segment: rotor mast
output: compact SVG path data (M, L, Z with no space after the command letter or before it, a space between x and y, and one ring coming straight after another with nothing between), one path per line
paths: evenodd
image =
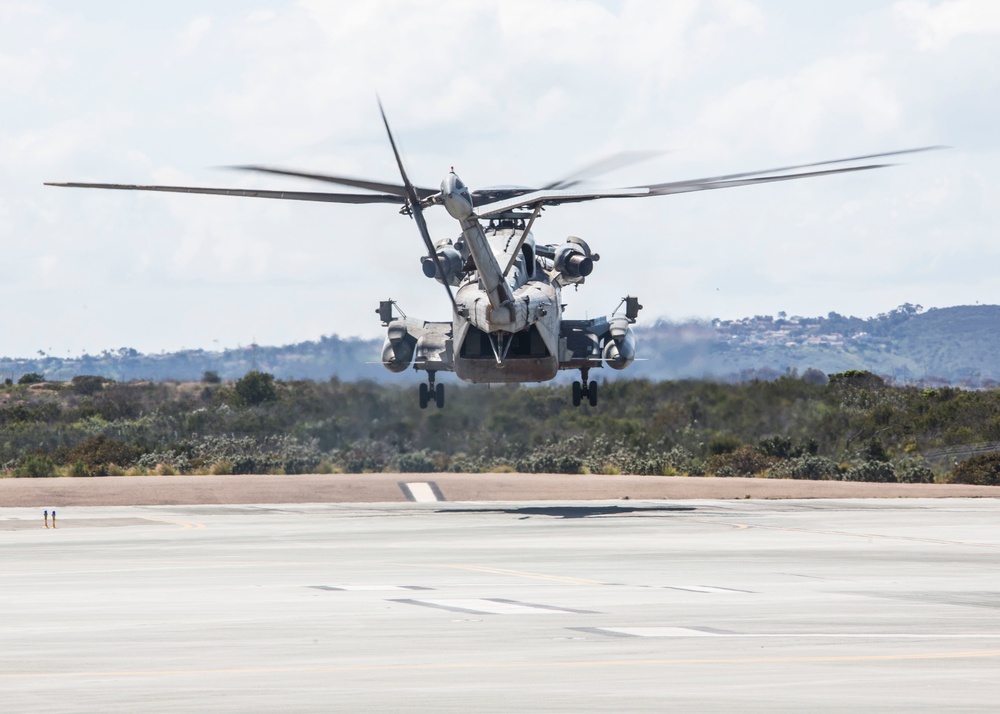
M449 214L460 222L465 240L477 269L479 277L494 313L494 321L500 323L510 321L500 319L499 310L510 302L511 294L503 273L474 210L470 191L453 171L441 183L441 198Z

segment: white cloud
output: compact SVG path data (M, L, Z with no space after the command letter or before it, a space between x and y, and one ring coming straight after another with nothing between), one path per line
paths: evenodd
M434 186L452 164L473 186L546 181L618 149L673 149L664 158L620 171L605 180L630 185L808 161L922 143L953 143L968 150L908 158L905 166L862 175L638 201L601 202L550 209L534 228L543 243L581 234L604 256L586 287L567 295L572 315L606 313L625 292L641 295L645 318L750 314L764 312L874 314L906 300L941 306L965 298L1000 301L990 271L999 165L982 146L994 133L997 93L974 91L1000 67L995 34L980 34L975 48L955 39L971 29L993 27L985 5L883 1L859 10L824 9L820 23L790 0L456 2L276 2L261 10L179 0L171 5L134 5L118 13L74 4L0 6L0 73L6 120L0 128L0 234L7 258L21 267L4 284L5 298L34 301L51 320L9 329L5 353L33 351L41 333L74 349L124 345L155 351L219 339L224 344L310 339L322 332L376 335L376 300L397 297L409 314L441 320L447 311L440 286L421 277L418 260L422 249L413 225L388 206L344 206L200 196L43 189L44 179L324 189L303 181L212 170L220 164L269 163L391 180L397 174L374 103L379 91L414 180ZM429 215L433 236L453 235L458 228L443 212ZM964 286L949 270L966 265Z
M179 52L182 54L189 54L195 51L212 27L213 23L213 18L208 15L201 15L190 22L180 36Z
M877 54L863 52L847 55L824 58L784 76L756 77L708 103L702 115L701 128L709 135L734 147L737 154L746 154L748 147L766 146L770 152L802 155L818 144L830 143L830 138L849 131L852 138L861 130L870 135L887 134L898 126L901 111L893 91L879 75L883 62Z
M926 0L903 0L894 5L893 9L897 15L903 19L917 38L920 49L942 52L956 39L965 35L1000 36L1000 4L992 0L946 0L934 6Z

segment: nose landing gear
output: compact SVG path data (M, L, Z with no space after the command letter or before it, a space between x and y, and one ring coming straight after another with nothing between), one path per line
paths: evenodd
M438 408L443 408L445 401L444 384L439 384L435 385L435 371L428 371L428 383L422 383L419 387L419 405L421 409L425 409L432 399Z
M581 368L581 381L574 381L572 385L572 400L573 406L579 406L586 397L591 406L596 406L598 402L598 386L596 381L590 381L588 384L589 368Z

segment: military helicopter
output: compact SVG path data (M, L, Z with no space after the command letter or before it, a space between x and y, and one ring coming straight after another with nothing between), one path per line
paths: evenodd
M890 164L878 163L822 168L941 148L924 147L688 180L592 191L578 188L582 180L607 168L645 158L638 152L590 166L568 178L538 187L510 187L469 190L452 169L437 189L414 186L409 179L380 101L379 108L402 182L391 183L252 165L232 167L240 170L315 180L365 190L370 193L338 193L92 183L45 183L51 186L190 193L356 204L385 203L401 205L400 213L414 219L428 253L421 259L423 274L445 286L453 311L451 321L431 322L406 316L393 299L382 301L376 311L387 331L380 362L392 372L402 372L409 367L426 372L428 381L419 385L419 407L445 406L444 385L435 381L437 372L454 372L460 380L477 383L547 382L562 370L580 370L580 380L572 383L572 405L598 404L598 383L589 379L590 370L604 365L620 371L636 360L636 343L632 328L642 307L635 296L626 295L611 314L591 319L563 320L562 288L584 284L600 257L583 239L571 235L560 243L538 245L530 230L544 208L568 203L615 198L638 198L744 186L882 168ZM422 212L440 205L460 224L461 235L433 242Z

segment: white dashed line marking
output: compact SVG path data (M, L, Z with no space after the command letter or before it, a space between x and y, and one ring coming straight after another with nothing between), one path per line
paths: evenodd
M308 586L312 588L330 591L403 591L426 590L432 590L432 588L422 586L404 585L380 585L376 584L370 585L363 585L334 585Z
M408 599L395 601L456 612L475 614L497 614L501 615L518 614L592 614L586 611L535 604L503 599L460 599Z
M653 626L645 627L587 628L587 631L611 636L626 637L665 637L684 638L713 637L726 636L725 634L715 631L694 628L676 627L660 627Z

